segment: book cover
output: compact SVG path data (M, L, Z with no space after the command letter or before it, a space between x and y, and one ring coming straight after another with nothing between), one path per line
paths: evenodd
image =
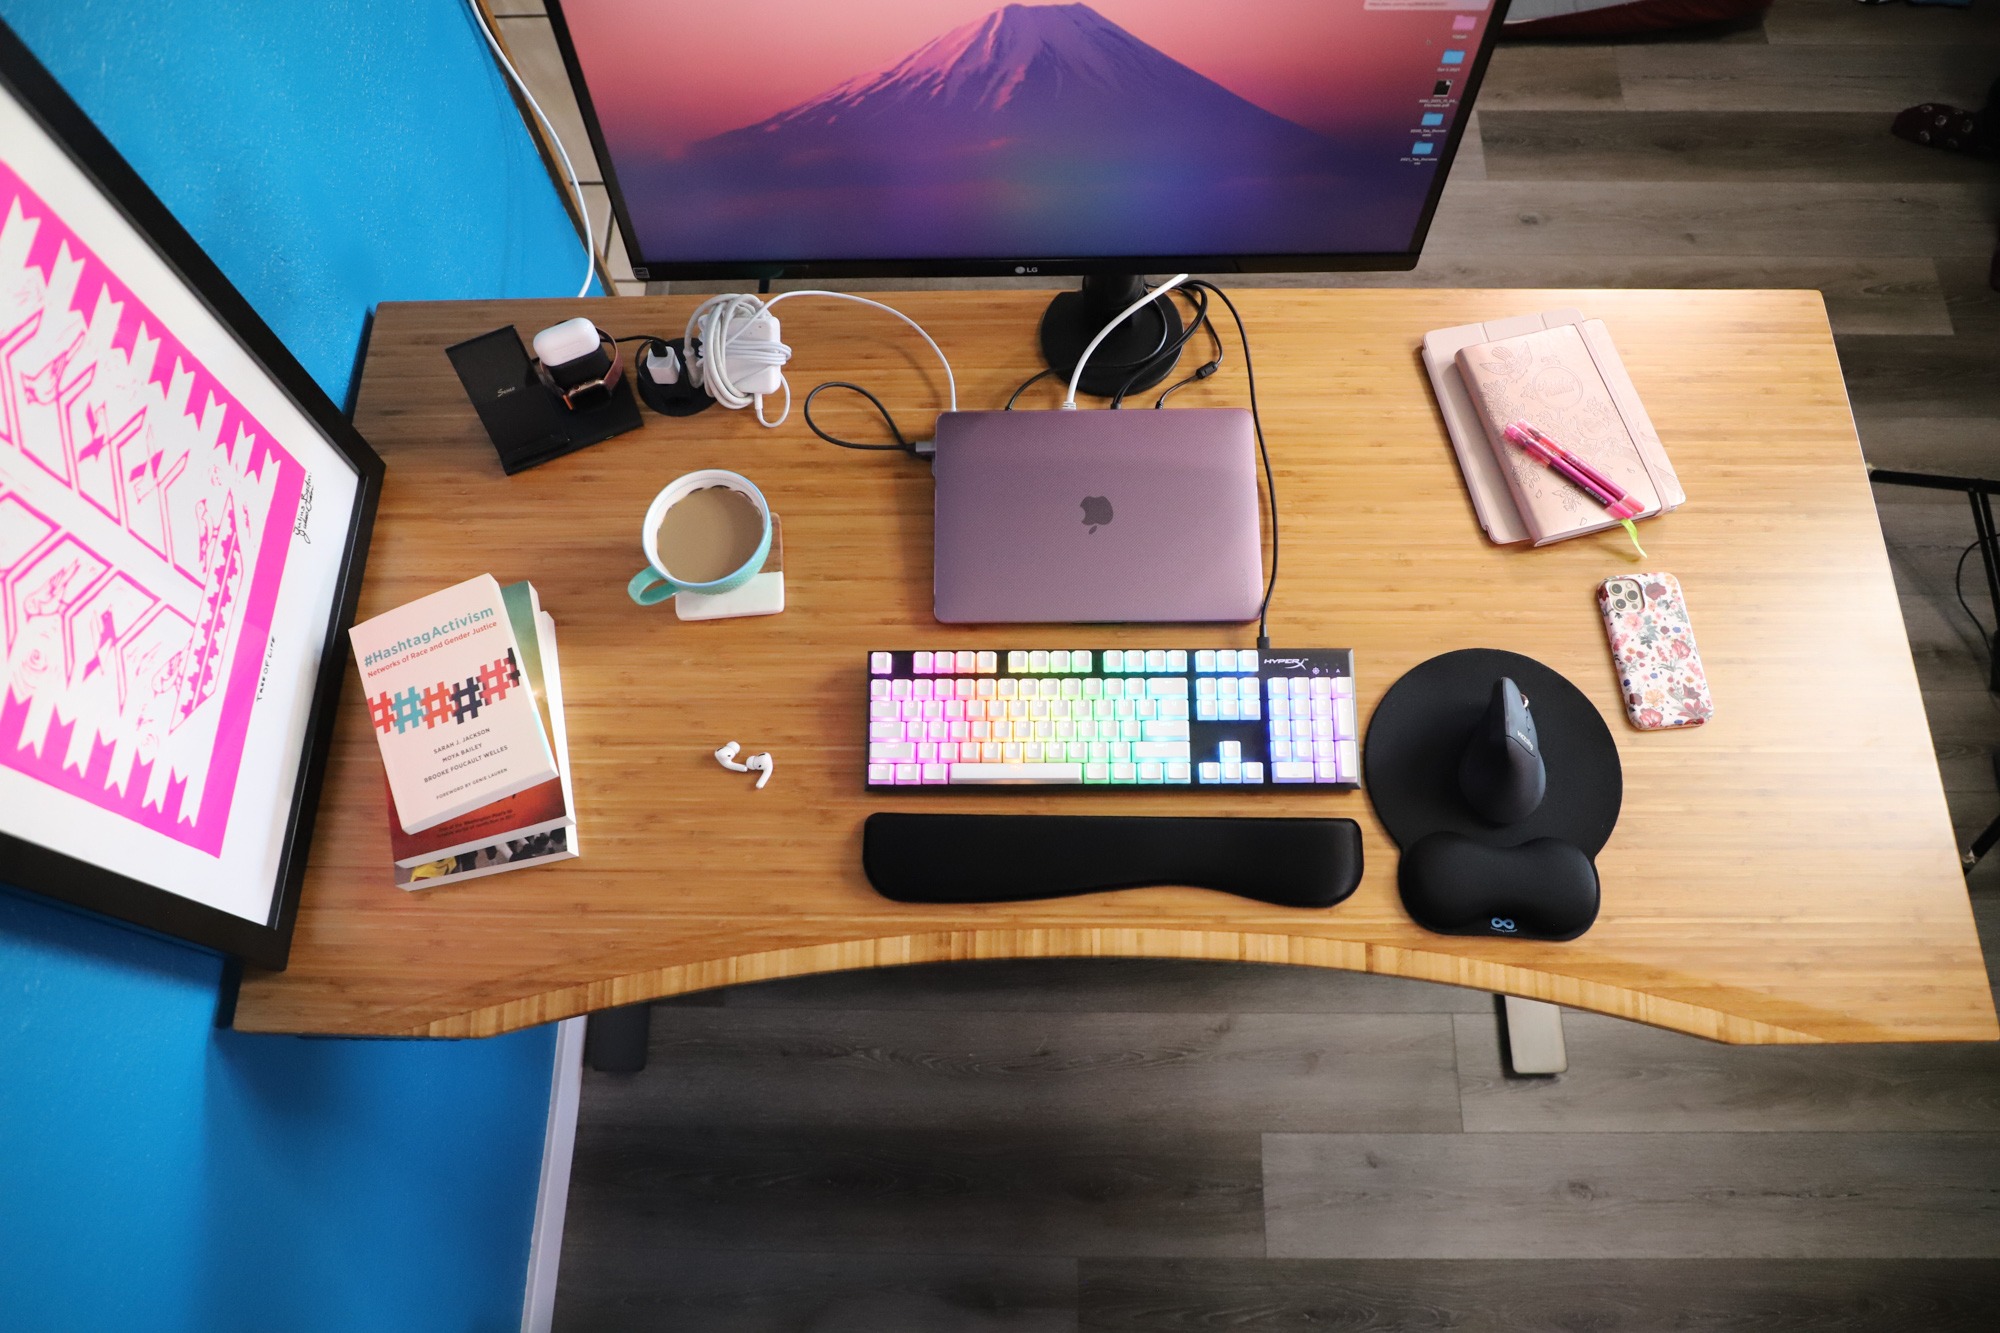
M387 792L392 853L395 864L409 868L499 843L523 839L574 823L560 779L554 778L416 834L403 831L392 790ZM521 658L524 680L533 697L547 733L554 735L540 633L538 596L531 583L523 581L503 587L502 593Z
M521 666L534 698L546 737L554 735L540 642L543 615L538 592L530 581L522 580L502 587L501 591L509 622L521 659Z
M520 669L520 655L498 583L483 574L356 625L349 633L385 772L404 832L415 834L557 776L557 771L540 715Z
M563 799L561 780L555 778L413 835L402 831L392 792L387 793L393 863L400 867L416 866L503 841L517 840L567 827L574 821Z
M1641 504L1640 518L1650 517L1682 499L1677 485L1661 485L1673 475L1599 320L1563 325L1459 349L1456 358L1522 522L1533 544L1540 545L1612 527L1618 522L1591 497L1505 441L1502 432L1510 422L1527 419L1608 477Z
M1424 335L1423 357L1448 434L1479 523L1490 541L1496 544L1524 543L1531 538L1521 519L1470 392L1458 367L1456 356L1461 349L1559 325L1584 323L1585 316L1577 308L1561 308L1532 314L1439 329Z
M431 888L580 856L577 828L573 825L496 842L410 867L394 867L395 886L407 890ZM544 612L537 614L538 634L536 638L543 658L549 713L553 723L554 751L559 763L562 798L570 812L575 809L562 700L561 679L553 619Z

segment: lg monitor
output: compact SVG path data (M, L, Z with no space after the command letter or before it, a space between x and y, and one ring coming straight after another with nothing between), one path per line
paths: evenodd
M1088 339L1142 290L1140 273L1401 270L1415 265L1507 0L1094 0L1091 4L992 4L990 0L733 0L725 5L668 0L550 0L549 11L637 277L655 279L1084 275L1083 289L1057 297L1042 325L1049 363L1067 369ZM1175 313L1161 300L1097 353L1107 367L1132 363L1168 340Z

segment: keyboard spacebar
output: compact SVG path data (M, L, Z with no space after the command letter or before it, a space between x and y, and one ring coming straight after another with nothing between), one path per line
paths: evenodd
M949 781L952 785L1022 783L1047 784L1081 784L1083 780L1083 765L1079 763L955 763L950 766Z

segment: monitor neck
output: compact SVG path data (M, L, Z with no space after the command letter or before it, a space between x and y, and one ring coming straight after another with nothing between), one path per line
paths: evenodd
M1082 393L1108 397L1123 392L1136 392L1162 382L1178 362L1177 342L1183 329L1180 313L1167 296L1139 310L1094 351L1079 386ZM1042 352L1050 367L1066 378L1086 346L1108 322L1144 295L1147 290L1143 274L1104 274L1085 276L1079 290L1057 293L1046 310L1039 329Z

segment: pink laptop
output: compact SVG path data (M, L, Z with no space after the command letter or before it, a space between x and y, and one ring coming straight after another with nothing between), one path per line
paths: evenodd
M1261 543L1256 450L1251 415L1243 409L1124 409L949 412L938 417L935 458L934 612L940 622L1241 622L1255 620L1262 591Z

